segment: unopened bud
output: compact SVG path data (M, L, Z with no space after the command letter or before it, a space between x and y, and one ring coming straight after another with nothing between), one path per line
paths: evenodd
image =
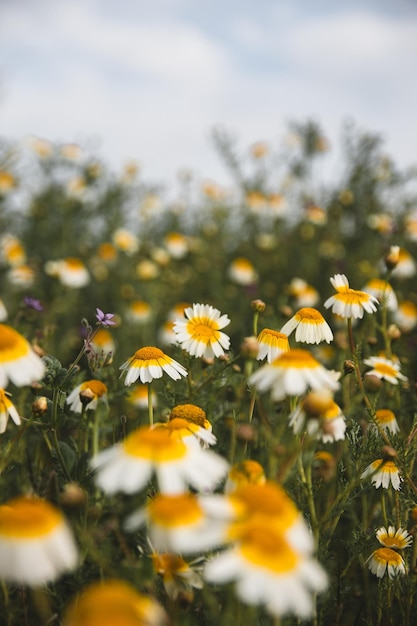
M347 374L353 373L355 370L355 365L353 361L351 360L345 360L343 366L344 373Z
M91 389L87 388L81 391L80 390L79 397L81 402L83 406L87 406L89 404L94 400L95 396Z
M43 397L38 397L32 404L32 412L35 417L38 418L45 414L47 412L48 408L48 400L46 397L42 396Z
M391 446L387 445L382 448L382 457L384 460L388 460L394 458L398 456L397 451Z
M364 384L367 391L373 392L375 393L380 390L382 384L381 379L374 375L369 373L364 376Z
M256 432L254 428L251 424L239 424L237 428L236 435L239 440L246 441L248 442L256 439Z
M401 336L401 332L397 325L393 324L390 324L387 330L388 337L392 340L395 340L400 338Z
M387 270L391 270L395 268L399 261L400 246L391 246L389 251L388 253L384 258L385 265L387 269Z
M244 338L240 348L242 357L249 359L256 359L258 355L259 345L255 336L250 336Z
M303 402L302 405L304 411L309 418L315 418L319 417L325 413L332 406L333 402L333 397L331 392L327 390L321 390L308 393Z
M251 307L253 311L258 312L264 312L266 307L266 306L265 302L259 299L256 299L251 302Z
M62 493L60 496L60 504L63 506L67 506L72 508L77 507L84 505L87 499L87 492L79 486L78 483L72 482L66 484Z

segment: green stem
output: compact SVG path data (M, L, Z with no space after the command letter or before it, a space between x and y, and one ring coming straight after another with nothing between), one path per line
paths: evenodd
M56 388L53 391L52 405L51 428L52 439L52 443L60 463L63 471L67 480L71 482L71 477L62 454L62 453L57 436L58 409L59 401L59 397L60 393L62 393L60 389Z
M152 397L152 392L151 383L148 383L148 409L149 421L149 425L152 426L154 422L153 404Z

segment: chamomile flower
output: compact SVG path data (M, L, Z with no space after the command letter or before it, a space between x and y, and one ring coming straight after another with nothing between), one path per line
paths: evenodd
M99 356L105 357L111 354L113 355L115 351L115 343L112 335L110 331L105 328L99 328L94 334L90 342L90 344Z
M199 497L195 494L186 492L187 493L169 494L158 493L142 508L130 515L125 522L125 529L131 532L146 523L151 542L157 551L164 552L172 552L178 554L193 554L219 546L224 542L225 530L225 519L214 518L208 515L203 507Z
M204 448L217 442L217 440L212 433L212 425L206 416L206 412L199 406L189 403L185 403L183 404L177 405L171 409L169 420L171 422L179 419L188 422L194 429L195 434Z
M121 228L116 230L113 234L113 242L116 248L122 251L130 256L134 254L138 251L139 247L139 242L137 238L128 230Z
M126 371L125 385L129 385L135 382L139 379L141 383L149 383L154 379L160 379L165 371L173 380L178 380L183 376L187 376L187 372L185 368L158 348L151 346L146 346L136 351L133 356L120 366L122 373Z
M41 358L35 353L26 339L10 326L4 324L0 324L0 388L6 388L7 384L9 380L17 386L21 386L28 385L43 378L45 371L45 366Z
M373 278L367 282L367 284L363 287L363 291L372 295L377 298L377 299L381 305L386 307L389 311L395 311L398 307L398 301L395 293L391 285L386 281L382 279L377 278Z
M220 311L210 305L200 304L194 304L184 310L184 320L177 319L174 325L174 330L177 341L190 355L198 358L203 357L209 359L215 356L219 357L224 355L224 350L228 349L230 345L230 338L224 333L220 331L231 322L226 314L221 315Z
M367 560L369 570L379 578L382 578L387 571L390 580L398 575L405 575L405 565L404 560L400 554L391 548L385 547L375 550Z
M144 324L148 322L151 317L152 311L150 305L146 302L142 300L136 300L130 303L126 316L129 321L133 323L140 324Z
M393 315L393 319L403 333L408 333L414 329L417 325L417 305L410 301L406 300L399 304L398 308Z
M326 369L307 350L294 349L282 354L270 364L264 365L249 378L249 384L258 388L260 392L271 390L272 400L281 400L288 396L297 396L303 394L310 388L314 390L325 388L335 391L339 386L336 374Z
M394 385L398 385L399 381L407 382L407 377L402 374L400 370L400 366L399 362L380 356L375 356L364 359L363 363L373 369L365 373L368 375L372 375L382 380L384 380Z
M379 528L376 533L376 537L381 545L388 548L401 550L406 548L410 546L413 541L413 537L405 529L401 528L396 529L392 526L388 526L388 530L384 527Z
M201 575L202 566L201 565L201 559L188 563L179 555L171 553L160 553L154 552L152 555L152 563L154 571L161 576L165 590L169 598L176 600L181 594L192 594L192 588L202 589L204 584Z
M63 626L166 626L168 622L165 612L157 602L147 594L141 594L129 583L123 580L112 579L92 583L82 590L73 601L65 613L63 622Z
M204 577L208 582L219 584L234 582L237 596L244 602L250 605L264 605L267 612L275 616L293 614L302 619L307 619L314 614L314 594L325 591L328 583L327 575L319 563L311 557L299 554L282 535L266 524L249 530L239 543L215 556L207 562L204 571Z
M81 413L84 405L87 410L96 410L98 401L107 402L107 386L102 381L95 379L84 381L84 382L76 386L67 397L66 401L70 406L71 410L77 413Z
M254 460L246 459L238 463L237 463L230 468L225 486L225 493L231 493L243 485L252 484L264 484L266 480L264 469L261 464Z
M416 263L414 259L410 253L406 250L404 248L400 248L399 253L398 263L392 271L392 276L401 279L405 279L412 278L416 273Z
M211 431L191 421L181 418L170 418L169 422L165 423L159 423L154 426L157 427L168 429L171 435L179 439L188 445L200 444L204 449L217 443L217 439Z
M399 430L399 426L395 415L393 411L389 409L378 409L375 413L375 418L382 429L392 434L396 434Z
M29 266L25 264L13 266L7 273L7 280L13 285L20 288L25 289L30 287L34 284L35 278L35 271Z
M349 287L349 283L347 277L341 274L336 274L330 281L337 293L326 300L324 304L325 308L332 308L332 312L337 315L344 318L354 318L359 319L363 318L364 312L373 313L377 310L378 301L376 297L363 291L354 290Z
M288 352L289 348L288 335L265 327L257 337L258 349L257 360L263 360L266 356L268 364L272 362L284 352Z
M292 279L288 289L290 295L295 301L295 306L300 307L313 307L318 304L319 300L319 293L314 287L310 285L303 279L297 277Z
M0 388L0 434L4 433L6 430L9 417L11 417L13 421L16 425L20 425L21 421L20 417L16 408L11 401L5 391L5 390Z
M91 466L96 471L96 483L105 492L111 494L118 492L135 493L144 488L155 472L160 491L169 494L184 492L189 485L200 491L213 489L224 477L228 470L228 464L223 458L211 451L188 445L179 437L173 435L169 428L158 428L142 427L127 436L124 441L98 453L91 461Z
M71 532L59 509L45 501L37 498L19 497L0 505L0 578L23 585L36 586L55 580L64 573L75 569L78 563L78 552Z
M243 257L238 257L232 261L228 269L228 275L231 280L239 285L246 286L254 284L258 280L258 275L252 263L247 259Z
M134 406L139 409L148 409L148 385L139 383L130 388L129 393L127 397L128 402ZM152 404L155 408L158 404L158 398L156 393L152 390L151 392L152 396Z
M330 343L333 339L333 334L329 326L319 311L313 308L307 307L299 309L294 316L284 324L280 332L289 336L295 328L296 331L295 336L296 341L311 344L318 344L323 341Z
M167 250L171 256L175 259L180 259L184 258L187 254L189 250L189 246L188 241L186 237L180 233L176 232L169 232L165 237L164 243Z
M305 429L311 437L315 437L325 443L330 443L341 440L345 438L346 425L345 418L341 409L334 401L331 393L327 390L319 390L321 391L309 393L300 403L289 416L289 425L292 427L295 434L299 434Z
M63 285L72 288L80 288L85 286L90 283L91 278L87 268L81 259L74 257L69 257L59 261L58 274L58 278Z
M377 459L367 466L361 475L361 479L370 478L375 488L383 487L384 489L388 489L390 485L396 490L400 490L402 478L396 464L390 460L385 461L382 459Z

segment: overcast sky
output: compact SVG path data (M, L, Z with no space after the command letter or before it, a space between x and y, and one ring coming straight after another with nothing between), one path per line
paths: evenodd
M0 0L0 135L19 140L30 134L54 141L88 143L109 165L120 168L131 157L141 162L145 179L168 180L181 168L190 167L198 176L220 180L225 170L209 139L212 128L220 124L237 136L242 147L262 139L275 143L283 136L288 120L304 121L311 117L320 123L333 144L337 144L344 119L352 118L360 128L380 133L386 140L386 150L401 167L417 162L417 3L413 0L26 0Z

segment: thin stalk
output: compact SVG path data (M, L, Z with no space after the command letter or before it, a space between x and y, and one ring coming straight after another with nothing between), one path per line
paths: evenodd
M153 404L152 393L151 383L148 383L148 407L149 425L152 426L154 422Z

